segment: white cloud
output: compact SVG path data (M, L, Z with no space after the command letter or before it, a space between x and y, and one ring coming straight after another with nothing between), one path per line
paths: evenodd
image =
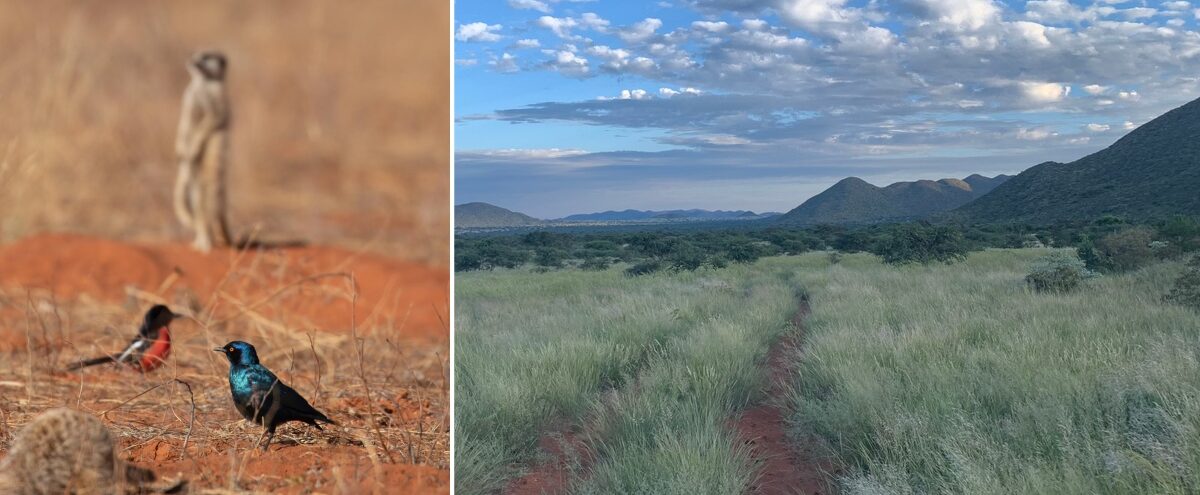
M501 55L501 56L493 58L489 63L496 71L507 73L517 72L519 68L516 62L516 57L506 52Z
M723 21L714 22L712 21L695 21L691 24L694 29L701 30L711 33L719 33L727 31L729 28L729 24Z
M460 24L455 37L458 41L471 42L491 42L498 41L502 37L496 33L502 29L502 25L496 24L490 25L483 22L476 22L467 24Z
M1035 46L1048 47L1052 44L1046 35L1047 29L1044 25L1033 22L1021 21L1010 23L1011 27L1023 38Z
M1138 101L1141 97L1137 91L1132 90L1130 91L1120 91L1117 95L1119 99L1129 101Z
M1105 124L1090 123L1085 126L1088 131L1095 132L1102 132L1110 130L1110 125Z
M1162 4L1163 8L1170 11L1184 11L1191 7L1190 2L1186 1L1167 1Z
M571 29L578 26L578 22L573 18L568 17L564 18L558 18L550 16L542 16L536 21L536 25L548 29L560 38L569 39L574 38L570 31Z
M750 144L750 140L737 136L726 134L713 134L700 136L699 139L704 142L712 145L725 146L730 146Z
M1022 128L1017 131L1017 138L1024 140L1044 140L1058 135L1059 134L1044 128Z
M999 8L990 0L909 0L919 15L931 20L935 20L947 26L960 31L971 30L977 30L997 20L999 16Z
M1146 7L1137 7L1117 11L1126 19L1133 20L1148 18L1155 16L1158 12L1156 9Z
M515 9L526 9L535 10L544 13L550 13L551 10L549 6L544 2L536 0L508 0L508 5Z
M642 89L636 89L632 90L622 90L618 98L622 100L643 100L651 98L648 92Z
M1019 84L1022 94L1027 101L1037 104L1051 103L1061 101L1069 95L1071 88L1070 86L1051 82L1041 82L1021 81Z
M1087 93L1091 95L1099 95L1104 93L1110 88L1102 85L1094 84L1090 84L1086 85L1081 88Z
M474 154L493 157L518 158L526 159L541 158L558 158L582 155L589 152L581 149L567 148L536 148L532 149L512 148L506 149L497 149L468 151L464 152Z
M658 90L659 95L665 98L668 98L679 95L686 95L691 96L700 95L701 91L695 88L687 87L682 87L677 90L671 88L663 87Z
M1130 121L1125 121L1123 124L1123 129L1128 130L1132 130L1139 126Z
M580 19L580 24L585 27L603 32L610 24L610 21L604 19L594 13L583 13Z
M746 19L742 21L742 25L744 29L754 31L759 31L767 29L769 25L765 20L759 19ZM1200 18L1200 9L1197 9L1197 17Z
M456 65L467 67L473 66L477 65L478 61L477 59L456 59L455 61Z
M663 24L661 20L656 18L646 18L620 32L619 35L625 42L634 43L643 41L653 36L658 29L662 27Z
M555 51L550 49L549 53L552 55L552 59L547 63L549 67L561 73L575 77L581 77L586 75L590 72L588 59L579 56L573 51L575 47L568 46L564 49Z
M539 40L535 39L522 39L514 43L514 47L519 49L523 49L538 48L541 46Z
M781 16L788 22L812 30L819 30L822 24L829 23L842 23L851 21L855 16L851 11L844 8L847 0L780 0L776 8Z

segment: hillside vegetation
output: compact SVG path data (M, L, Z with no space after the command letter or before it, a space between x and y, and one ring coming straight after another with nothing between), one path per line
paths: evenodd
M1161 219L1177 214L1188 215L1200 214L1200 144L1200 99L1175 109L1137 128L1106 149L1070 163L1046 162L1025 170L990 193L952 212L951 218L966 222L1017 222L1044 225L1056 222L1087 221L1106 215L1115 215L1134 221Z
M455 220L455 228L482 228L528 226L542 224L542 221L524 214L486 203L477 202L456 205L454 210Z
M823 224L860 224L919 219L956 208L991 191L1010 177L1003 175L989 178L978 175L973 175L962 180L957 179L923 180L912 182L899 182L883 187L875 186L855 177L846 178L776 219L776 224L800 226Z

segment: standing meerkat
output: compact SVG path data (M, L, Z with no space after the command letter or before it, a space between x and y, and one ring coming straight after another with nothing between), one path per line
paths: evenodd
M39 495L57 495L64 494L89 495L114 494L154 479L153 472L125 464L114 455L115 441L109 429L97 418L84 412L59 407L41 414L21 430L7 455L0 464L0 494Z
M195 230L194 248L208 252L213 246L222 247L232 245L226 218L225 174L228 160L229 130L231 118L229 102L225 82L227 58L219 52L207 51L194 55L186 66L192 79L184 92L180 122L176 140L176 151L179 161L179 168L174 195L174 207L177 218L185 227Z

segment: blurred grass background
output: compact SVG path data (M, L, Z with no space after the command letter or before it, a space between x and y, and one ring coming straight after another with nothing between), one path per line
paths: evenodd
M242 236L260 223L262 238L349 246L436 265L448 265L449 193L449 2L364 0L350 4L313 0L174 2L131 0L92 2L0 0L0 45L7 47L0 61L0 95L4 95L0 142L0 243L38 232L70 232L138 240L191 240L173 218L170 203L176 167L172 151L181 96L188 79L184 64L199 49L222 49L230 58L230 89L234 115L229 190L231 225Z

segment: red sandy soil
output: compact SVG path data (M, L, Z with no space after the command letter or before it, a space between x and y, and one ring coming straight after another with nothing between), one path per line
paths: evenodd
M747 493L769 495L818 495L831 493L827 474L835 471L835 465L828 459L817 454L814 449L795 446L787 436L786 409L781 399L786 392L787 383L793 376L795 364L802 355L801 344L805 319L810 310L807 300L803 300L791 323L798 330L783 337L770 348L767 361L768 388L761 403L742 412L732 424L741 442L748 447L758 469L757 477Z
M524 475L511 481L502 493L509 495L551 495L567 493L571 482L572 464L577 463L580 470L586 471L594 460L591 451L587 446L584 434L572 431L565 426L543 435L539 440L539 449L548 456L546 460L538 464Z
M281 325L288 331L336 334L350 332L352 314L358 332L373 342L367 352L396 369L372 369L375 394L370 405L345 366L338 382L332 382L330 356L354 352L349 338L322 345L325 386L312 392L311 364L292 372L293 355L259 352L284 380L307 391L309 399L341 422L321 432L293 424L281 427L269 453L250 447L262 428L243 421L226 401L223 363L210 364L211 355L189 321L176 330L177 345L170 364L154 376L132 377L126 369L100 366L76 375L29 365L37 387L34 400L24 400L24 371L1 377L0 402L6 415L0 432L27 421L47 406L67 405L96 413L115 410L102 419L121 435L124 454L136 464L155 470L161 478L186 478L194 490L234 486L260 493L449 493L445 440L448 418L444 367L448 349L449 269L405 262L374 254L320 246L200 253L181 243L130 243L78 235L44 234L0 246L0 322L0 359L24 360L30 345L74 355L119 343L95 322L77 319L70 324L79 342L42 347L29 314L54 315L45 308L46 300L64 304L65 313L88 314L84 308L126 308L120 313L139 314L155 297L182 310L198 311L216 302L211 321L225 321L226 331L213 330L216 335L248 333L252 321ZM410 431L418 452L392 452L396 462L375 462L361 439L376 424L394 435ZM187 429L187 393L163 375L169 372L192 382L198 407L194 434L184 453L180 433ZM359 293L352 312L348 277L308 278L334 272L353 274ZM137 393L163 380L168 384L134 400ZM103 335L102 346L88 340Z
M311 246L252 251L218 250L208 254L199 253L183 243L135 244L71 234L47 234L29 237L0 248L0 288L46 289L58 300L70 300L84 295L104 302L119 302L127 299L127 286L154 293L176 273L178 277L162 296L170 302L172 294L188 293L206 303L220 290L249 305L271 295L282 286L318 274L338 272L353 273L360 292L355 315L361 328L366 318L392 318L402 336L448 341L449 274L447 270L338 248ZM344 293L349 284L344 277L331 277L306 283L271 300L261 311L287 311L289 317L299 317L310 323L305 327L323 331L349 331L352 305ZM322 288L330 289L321 297L288 297L298 292L309 294ZM216 317L232 316L238 310L226 303ZM236 262L237 270L227 278Z

